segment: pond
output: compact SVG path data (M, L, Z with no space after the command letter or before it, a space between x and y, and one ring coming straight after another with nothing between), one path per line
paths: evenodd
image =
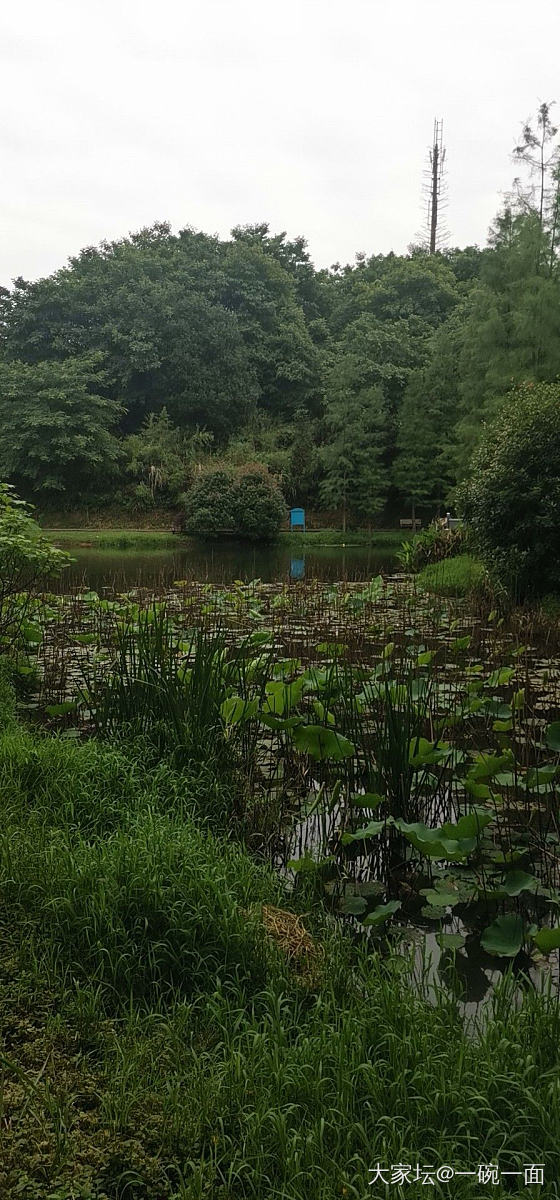
M313 580L332 581L345 579L357 581L370 579L378 574L391 572L397 565L396 548L382 543L368 546L315 546L311 549L278 545L259 546L243 542L213 543L205 544L184 541L166 548L102 548L64 543L75 561L63 575L63 591L84 585L98 591L106 587L121 591L135 586L168 587L175 581L187 579L226 585L236 579L247 581L258 578L264 582Z

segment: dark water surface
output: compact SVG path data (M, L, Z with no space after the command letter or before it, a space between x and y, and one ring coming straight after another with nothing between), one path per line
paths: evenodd
M265 582L316 579L325 581L370 579L382 572L391 572L397 565L394 549L385 545L360 547L327 546L301 550L279 545L257 546L245 543L228 542L215 544L181 543L168 549L99 549L92 547L69 547L69 552L76 561L63 573L63 589L84 585L98 591L105 587L123 590L136 586L168 586L176 580L192 579L227 585L236 579L247 581L258 578Z

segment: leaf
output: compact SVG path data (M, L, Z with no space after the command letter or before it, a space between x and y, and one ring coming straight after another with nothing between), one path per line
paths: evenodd
M442 951L449 950L455 951L462 948L465 944L465 938L462 934L456 933L451 933L441 932L436 935L436 939Z
M344 833L340 839L342 844L347 845L360 840L364 840L371 837L376 836L386 828L386 821L372 821L367 826L360 829L354 833L348 832Z
M419 654L416 661L418 667L429 666L433 660L435 655L435 651L426 651Z
M449 757L451 753L451 747L448 745L431 742L422 737L416 737L411 740L409 746L409 762L412 767L417 768L426 765L438 763Z
M452 907L460 902L461 898L457 892L445 892L427 888L421 890L421 894L425 896L428 903L431 907L439 908L444 907Z
M274 639L274 636L272 632L267 630L258 630L253 632L248 639L249 644L258 646L272 643Z
M234 695L226 699L222 704L220 710L223 719L226 725L235 725L248 720L256 715L258 710L258 699L248 700L238 695Z
M303 874L316 875L321 866L325 864L333 861L332 856L328 856L319 862L313 858L311 854L307 851L298 859L290 860L287 865L288 869L294 872Z
M513 958L518 954L523 944L524 936L523 919L517 914L508 914L497 917L495 921L482 932L481 939L481 944L484 950L492 956Z
M25 621L22 626L22 631L25 641L31 644L38 644L42 641L43 635L41 627L29 621Z
M545 737L548 748L554 751L560 752L560 721L556 721L548 726Z
M560 948L560 927L550 928L544 925L537 933L533 935L533 939L539 950L546 955L550 954L555 949Z
M486 685L490 687L506 686L510 681L516 668L502 667L493 672L486 681Z
M471 635L467 635L458 638L451 644L451 651L460 651L468 649L470 645L471 641Z
M266 695L263 711L280 716L294 707L299 701L303 693L304 677L302 676L288 684L281 680L268 682L265 687Z
M292 731L292 739L297 749L307 754L316 761L331 759L337 761L353 756L355 752L355 747L347 738L332 729L316 725L300 725Z
M511 753L498 755L480 753L475 756L475 760L468 773L468 777L475 780L492 778L505 767L511 767L512 763L512 757Z
M538 879L534 876L520 869L515 869L507 873L506 877L500 886L501 890L508 896L515 897L524 891L535 892L539 885Z
M301 724L301 716L296 716L285 718L276 717L271 714L265 713L260 713L260 722L267 727L275 731L283 731L293 729Z
M352 807L366 808L374 811L383 801L386 798L381 795L376 793L369 793L357 793L351 795L350 800Z
M66 701L57 704L47 705L45 708L45 712L50 716L59 716L68 714L72 712L75 712L78 706L76 701Z
M341 903L339 907L339 911L346 915L360 916L368 909L367 900L362 896L353 895L345 898Z
M421 854L427 857L443 859L450 861L461 861L474 851L481 832L493 819L493 815L483 810L472 809L471 812L462 817L456 825L447 823L440 827L430 828L419 822L408 824L401 820L395 821L395 825Z
M377 926L385 922L387 919L401 908L401 901L389 901L387 904L377 906L361 923L366 926Z
M321 701L314 699L312 703L314 711L318 719L333 727L335 723L335 716L323 705Z

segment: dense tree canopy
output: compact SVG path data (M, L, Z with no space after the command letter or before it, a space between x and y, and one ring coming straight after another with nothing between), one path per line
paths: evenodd
M511 394L497 417L485 430L480 445L475 453L471 478L463 487L459 499L478 549L489 566L508 587L522 597L557 592L560 585L560 385L527 383Z
M560 143L546 103L522 129L515 155L520 174L493 225L486 247L455 248L431 255L413 246L407 255L357 255L355 263L316 271L302 237L292 239L261 224L236 227L228 240L159 223L123 239L86 248L53 276L30 283L20 279L0 293L0 469L29 499L61 506L93 498L134 505L174 505L193 483L196 467L234 469L253 463L271 473L289 501L344 509L348 519L368 523L386 513L433 513L452 502L456 487L466 475L485 423L501 410L512 390L525 382L552 383L560 376Z

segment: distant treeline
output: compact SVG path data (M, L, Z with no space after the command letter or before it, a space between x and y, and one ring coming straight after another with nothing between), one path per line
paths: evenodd
M414 246L407 255L358 255L354 264L316 271L302 239L272 234L266 224L235 228L229 241L185 228L177 234L159 223L119 241L86 248L54 275L33 283L18 279L0 294L0 475L43 510L87 504L122 506L131 510L178 505L197 475L210 469L245 470L254 463L277 478L287 501L343 511L358 524L377 520L387 510L434 512L448 504L466 472L484 420L495 413L520 381L553 381L560 375L560 184L558 144L548 105L542 105L533 124L526 125L516 154L523 172L491 228L486 248L451 249L431 256ZM536 169L542 148L546 165L543 177Z

